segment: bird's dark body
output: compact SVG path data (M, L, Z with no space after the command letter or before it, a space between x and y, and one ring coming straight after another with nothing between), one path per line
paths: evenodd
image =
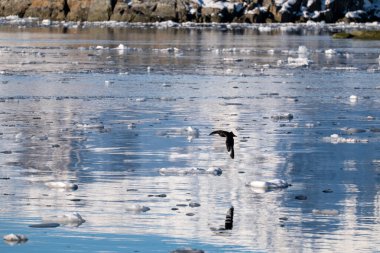
M230 154L230 156L233 160L234 158L234 138L232 137L236 137L232 131L230 132L222 130L217 130L212 132L208 135L212 135L217 134L222 137L226 137L226 144L227 150Z

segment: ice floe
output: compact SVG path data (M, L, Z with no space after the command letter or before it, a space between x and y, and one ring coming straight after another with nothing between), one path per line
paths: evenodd
M77 123L76 126L77 128L88 129L104 129L104 125L101 123L92 124L86 123Z
M135 212L146 212L150 210L150 208L149 207L138 204L132 204L126 207L126 211Z
M288 61L287 61L289 66L294 67L300 67L307 66L312 62L306 57L300 57L296 58L292 57L288 57Z
M248 182L246 185L257 191L262 192L271 191L271 190L287 188L288 187L292 185L288 183L288 182L282 179L271 179L273 180L263 181L256 181L256 180Z
M82 217L78 212L72 212L74 213L69 213L56 216L46 217L43 218L43 222L50 223L58 223L62 225L75 226L79 226L85 222L85 221Z
M4 241L10 244L24 243L24 242L28 241L28 240L27 236L26 236L22 234L16 234L10 233L12 234L8 234L3 237Z
M198 168L179 168L174 167L170 168L163 168L159 169L159 173L162 175L193 175L208 174L212 175L219 176L222 174L222 169L220 168L210 168L206 169Z
M349 101L352 103L357 103L358 101L358 96L354 95L352 95L349 97Z
M57 181L53 182L48 182L44 184L50 188L52 188L64 190L72 190L74 191L78 189L78 185L76 184L66 182L62 182Z
M323 140L326 142L330 142L335 144L338 143L367 143L369 142L368 139L351 138L347 138L340 136L337 134L333 134L328 137L324 137Z

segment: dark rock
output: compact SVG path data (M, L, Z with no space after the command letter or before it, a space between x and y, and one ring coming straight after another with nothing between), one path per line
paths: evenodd
M326 189L321 192L327 193L331 193L334 191L331 189Z
M42 224L37 224L29 225L29 227L34 228L55 228L60 226L60 224L58 223L40 223Z
M196 214L192 213L186 213L186 216L194 216Z
M204 251L202 250L187 248L183 248L185 249L177 249L173 251L169 252L172 253L204 253Z
M198 207L202 206L198 203L192 202L188 205L193 208L196 207Z
M299 200L307 200L307 196L303 195L298 195L294 197L296 198L294 199Z

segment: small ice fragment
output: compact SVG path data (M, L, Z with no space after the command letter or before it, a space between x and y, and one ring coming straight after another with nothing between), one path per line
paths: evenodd
M20 243L25 242L29 239L24 235L20 234L12 234L14 233L6 235L2 238L7 242L12 243Z
M136 102L145 102L146 100L147 99L143 97L141 98L136 98Z
M307 59L309 58L303 57L294 58L292 57L288 57L288 65L290 66L297 67L308 66L310 62L311 61Z
M206 170L205 169L197 168L177 168L174 167L170 168L163 168L159 169L159 173L162 175L190 175L209 174L219 176L222 174L222 169L218 168L210 168Z
M329 49L325 50L325 55L330 56L335 55L337 53L336 50L332 49Z
M45 20L42 20L41 24L45 26L50 26L52 24L51 20L47 19L43 19Z
M368 143L368 139L362 139L350 138L346 138L342 137L337 134L333 134L329 136L331 137L324 138L324 140L335 144L336 143Z
M101 124L91 124L83 123L79 123L75 125L79 128L88 129L104 129L104 125L100 123Z
M193 136L191 137L198 138L199 136L199 129L197 128L191 127L193 126L189 126L183 129L183 133L187 134L189 136Z
M342 130L346 132L348 134L363 133L367 131L365 129L355 128L343 128Z
M150 73L151 71L151 67L149 65L147 68L147 72Z
M97 46L96 47L97 50L101 50L105 48L104 47L99 45Z
M166 87L171 87L171 85L166 83L165 83L161 86Z
M48 182L44 184L50 188L62 189L69 190L76 190L78 189L78 185L72 183L60 182Z
M126 211L141 212L146 212L150 210L150 208L146 206L142 206L138 204L133 204L129 206L126 209Z
M352 103L356 103L358 101L358 97L355 95L351 95L349 98L350 102Z
M290 186L291 186L287 181L280 179L272 179L274 180L264 181L252 181L247 184L247 186L249 186L253 188L260 188L266 190L266 191L276 189L286 188Z
M369 115L368 117L367 115L367 120L374 120L376 118L373 116Z
M71 213L61 215L43 218L43 221L47 223L58 223L64 225L78 226L84 223L85 221L82 217L78 212L75 212Z
M110 85L110 81L108 80L105 81L105 86L109 86Z
M128 124L128 129L132 129L136 128L136 124L132 122L133 123Z
M114 49L120 50L124 50L125 48L125 46L123 44L119 44L118 47L117 47Z
M298 54L301 55L306 56L308 54L308 50L306 46L302 45L298 47Z
M305 126L307 128L313 128L315 125L312 123L306 123Z

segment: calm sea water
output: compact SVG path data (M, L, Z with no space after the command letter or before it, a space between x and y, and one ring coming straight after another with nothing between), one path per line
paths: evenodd
M329 33L272 31L268 32L246 29L231 31L211 29L99 28L80 29L26 28L2 27L0 31L0 236L15 233L26 235L29 239L27 243L12 245L0 243L0 252L73 252L169 252L177 249L190 248L213 252L377 252L380 247L380 170L379 143L380 69L379 65L380 43L376 41L333 40ZM65 225L55 228L29 228L48 217L66 214L77 212L87 221L78 226ZM287 180L293 186L281 190L265 192L245 186L252 180L266 181L276 178ZM235 159L231 159L226 151L224 138L208 135L217 128L235 132ZM161 167L182 171L194 168L220 168L224 172L219 176L208 174L160 174ZM48 188L45 183L54 181L71 182L80 186L75 192ZM235 208L233 230L222 231L226 213L230 206ZM137 204L151 208L146 212L135 212L128 210ZM292 113L291 121L279 116ZM334 133L339 135L338 141L330 137ZM295 199L298 195L306 196L305 200ZM191 202L201 206L190 207Z

